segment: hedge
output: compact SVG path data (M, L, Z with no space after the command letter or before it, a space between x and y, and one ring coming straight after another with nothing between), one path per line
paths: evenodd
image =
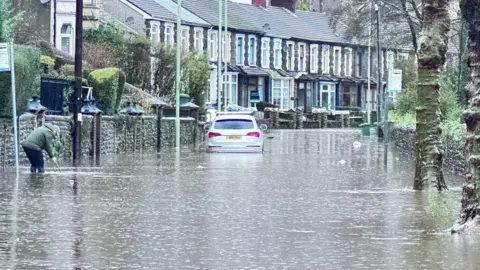
M41 72L40 63L40 50L28 46L20 45L14 45L15 69L16 93L17 115L25 111L28 100L34 95L38 95L40 87L40 76ZM0 72L0 116L12 116L11 81L11 76L10 72Z
M95 98L98 102L99 107L106 114L113 114L118 111L120 104L120 100L123 94L123 90L125 82L125 75L117 68L107 68L93 71L89 74L88 81L89 85L93 88L93 94Z

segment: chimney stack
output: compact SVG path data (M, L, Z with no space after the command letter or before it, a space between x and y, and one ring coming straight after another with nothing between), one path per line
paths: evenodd
M269 4L270 0L252 0L252 5L257 6L263 7L265 8L269 6Z
M272 6L283 7L290 10L290 11L295 12L298 0L271 0L271 4Z

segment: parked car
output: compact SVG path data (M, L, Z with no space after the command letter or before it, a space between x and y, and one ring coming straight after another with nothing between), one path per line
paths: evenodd
M247 152L262 153L264 149L264 136L263 132L268 127L264 124L258 125L256 120L252 112L217 112L215 119L208 129L206 137L206 151L211 153L216 152Z

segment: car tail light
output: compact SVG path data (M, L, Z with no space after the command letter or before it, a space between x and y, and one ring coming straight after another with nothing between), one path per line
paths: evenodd
M216 132L209 132L208 134L208 138L216 137L221 136L222 136L220 133Z
M256 138L260 137L260 132L250 132L245 136L247 136L258 137Z

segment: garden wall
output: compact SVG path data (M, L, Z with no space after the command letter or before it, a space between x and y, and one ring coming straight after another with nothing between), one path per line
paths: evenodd
M395 146L405 152L409 154L414 155L415 151L415 124L407 124L389 123L389 129L390 137ZM463 149L456 144L448 141L444 141L444 166L448 169L456 172L463 175L468 172L468 166L467 162L463 153Z
M159 122L157 116L101 116L99 143L101 155L107 155L127 153L155 152L158 146L173 146L175 142L175 118L163 118ZM65 158L70 158L72 154L72 142L73 124L72 117L64 116L47 116L38 118L34 115L26 113L18 117L19 142L23 141L35 128L45 123L58 125L62 131L55 143L55 147L59 156ZM10 118L0 118L0 167L14 166L14 151L13 126ZM81 148L83 156L93 156L95 152L95 119L91 116L83 116L81 130ZM181 145L193 144L203 140L203 127L193 118L181 118ZM22 150L19 151L21 164L28 162Z

